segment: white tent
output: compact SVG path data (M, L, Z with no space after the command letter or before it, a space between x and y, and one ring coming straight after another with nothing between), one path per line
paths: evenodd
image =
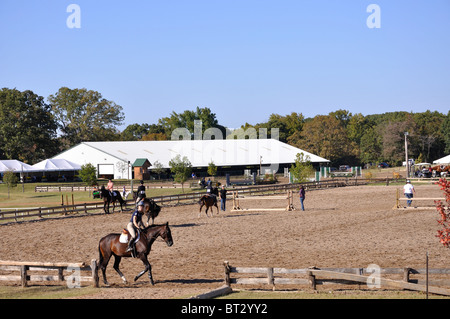
M0 173L4 173L8 171L12 171L16 173L27 172L34 172L36 171L32 166L17 160L0 160Z
M437 160L433 161L433 164L449 164L450 162L450 155L448 155L444 157Z
M41 171L45 172L52 171L76 171L81 170L81 166L78 164L69 161L64 159L47 159L45 160L40 162L32 166L32 168L36 171Z

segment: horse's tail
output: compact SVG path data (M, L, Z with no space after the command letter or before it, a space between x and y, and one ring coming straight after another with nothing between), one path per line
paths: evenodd
M101 239L98 246L99 256L99 261L98 265L101 265L103 262L104 258L101 248L102 241Z

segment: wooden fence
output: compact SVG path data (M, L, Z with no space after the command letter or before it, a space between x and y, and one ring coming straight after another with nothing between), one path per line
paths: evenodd
M94 287L99 287L99 283L97 262L94 258L89 266L84 263L61 263L37 262L0 261L0 271L9 273L14 272L19 272L19 275L0 275L0 281L6 281L21 282L22 287L28 286L28 282L48 282L53 281L61 283L65 282L69 287L81 284L81 282L91 282ZM90 276L81 276L81 271L90 272ZM47 274L52 271L55 274ZM37 272L40 274L32 274Z
M225 284L230 287L231 284L246 285L269 285L274 291L276 286L281 285L307 285L315 290L318 285L342 284L347 285L352 285L356 284L361 286L369 283L373 284L372 272L365 268L314 268L293 269L279 268L233 267L229 265L228 261L224 261L225 277ZM437 279L427 282L422 279L413 279L410 275L450 275L450 269L429 269L425 269L403 268L380 268L379 282L374 282L382 287L421 291L428 291L431 293L450 296L450 289L441 286L450 286L450 280L446 279ZM397 280L385 278L385 275L400 275L403 280ZM251 277L236 277L232 274L244 274Z
M94 214L94 210L98 214L100 208L103 212L103 202L96 202L92 203L85 203L73 205L63 205L48 207L43 207L28 209L18 209L7 211L0 209L0 223L17 222L36 220L39 220L47 218L52 218L72 216L76 214Z
M62 205L50 207L43 207L28 209L17 209L9 211L0 208L0 223L18 222L68 216L73 216L76 214L102 214L103 202L99 200L100 201L73 205ZM271 185L239 186L228 188L229 192L228 196L232 197L232 191L239 191L240 194L251 196L285 193L290 190L294 190L298 189L300 184L269 184ZM375 183L386 182L387 184L394 179L371 179L343 178L316 182L306 182L301 184L309 191L330 188L350 186L365 185L369 183ZM197 203L206 191L196 192L173 195L156 196L152 197L160 206L166 206L187 205ZM126 201L129 209L134 208L134 203L132 199Z

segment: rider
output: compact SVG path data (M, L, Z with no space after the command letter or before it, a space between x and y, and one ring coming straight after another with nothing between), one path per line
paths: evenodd
M137 189L137 197L136 204L145 198L146 198L144 182L143 180L140 181L140 185Z
M143 201L141 201L137 204L137 208L133 213L129 223L127 225L127 229L131 236L131 237L128 243L128 247L126 251L131 251L132 249L132 244L134 241L136 237L136 230L138 230L142 227L144 227L144 226L142 222L142 217L144 213L144 205Z
M107 187L106 187L109 192L110 192L110 196L113 197L114 195L113 191L114 185L113 181L110 178L107 184Z

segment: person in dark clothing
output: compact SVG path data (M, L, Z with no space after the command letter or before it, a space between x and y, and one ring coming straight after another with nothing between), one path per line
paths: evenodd
M304 187L302 186L300 186L299 196L300 198L301 207L302 211L306 210L304 208L305 192Z
M222 186L219 193L220 198L221 202L221 209L222 211L226 211L226 197L227 191L224 186L223 184Z
M140 181L140 185L137 189L137 195L136 204L138 203L146 197L144 182L143 180Z

